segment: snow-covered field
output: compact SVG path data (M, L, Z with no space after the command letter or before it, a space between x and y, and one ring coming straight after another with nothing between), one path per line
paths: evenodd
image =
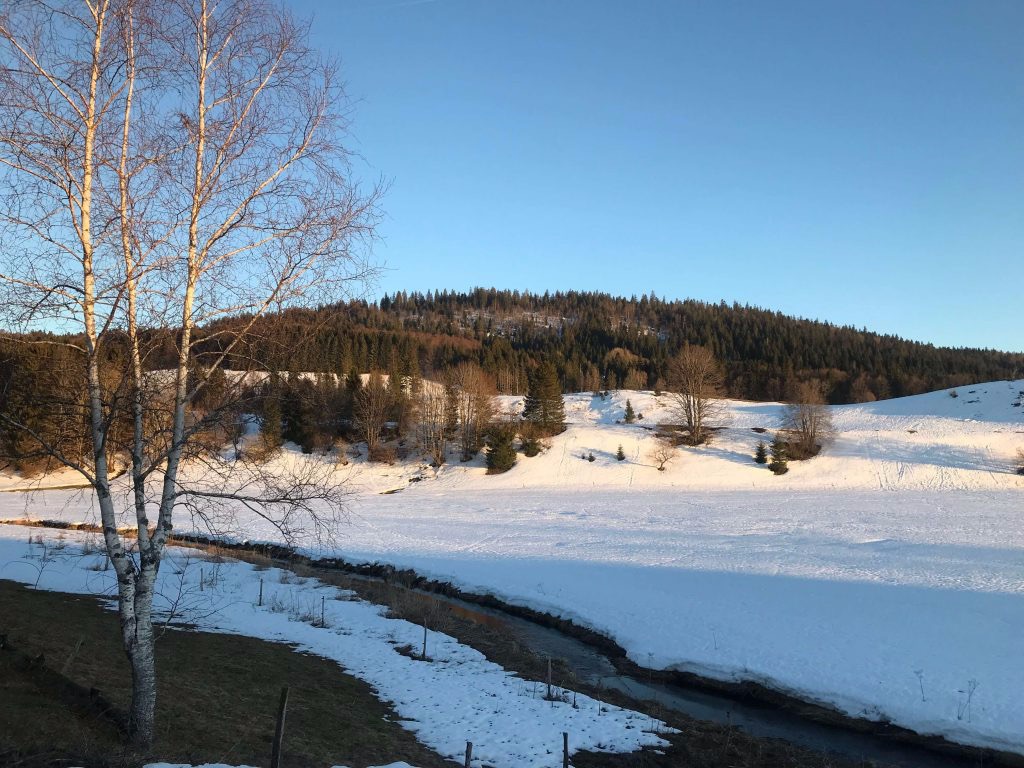
M550 755L562 749L562 732L570 733L570 750L629 752L645 746L666 744L655 732L668 730L665 725L644 715L569 692L563 701L545 701L543 687L510 674L474 650L439 632L428 632L426 662L398 651L404 646L422 649L423 628L405 621L386 617L381 607L357 600L352 593L274 568L258 571L250 564L232 560L210 562L191 549L171 548L157 584L159 609L204 630L237 634L293 644L300 650L337 661L349 673L369 683L423 743L446 757L462 760L467 740L474 742L474 762L506 768L550 766ZM57 591L108 596L116 591L113 570L104 570L98 535L0 525L0 577ZM261 578L264 582L262 607L258 605Z
M886 719L923 732L1024 753L1024 486L1024 477L1014 474L1013 454L1024 442L1024 381L983 384L908 398L832 409L839 437L822 455L778 478L751 460L756 443L780 424L782 409L776 404L729 402L730 422L710 447L684 450L660 473L650 458L654 424L667 419L667 396L622 391L605 400L587 394L566 397L569 428L536 458L524 458L504 476L487 476L479 461L434 470L413 462L391 467L348 466L338 474L357 491L339 549L348 559L390 562L581 621L614 637L639 664L693 670L725 679L751 679L870 718ZM0 495L0 516L95 520L88 499L67 490ZM231 534L239 538L274 538L271 529L244 518ZM627 397L643 419L634 425L619 424ZM628 459L614 460L620 444Z

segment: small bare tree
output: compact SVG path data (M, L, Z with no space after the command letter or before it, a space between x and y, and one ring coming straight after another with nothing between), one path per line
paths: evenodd
M1017 465L1016 470L1018 474L1024 475L1024 447L1018 448L1016 457L1017 459L1016 463Z
M797 460L811 458L819 452L822 446L835 436L829 408L826 404L822 384L816 381L797 383L790 394L790 403L786 406L785 425L791 438L787 441L787 454L789 458Z
M720 365L710 350L699 346L686 345L676 356L669 361L668 369L669 383L675 390L672 394L675 416L686 428L688 435L686 442L692 445L699 445L709 441L711 436L710 428L715 422L722 423L727 413L718 398L724 383L724 377Z
M663 471L669 462L677 456L677 449L670 439L660 439L652 449L649 455L652 461L654 461L658 470Z
M76 384L88 456L72 455L24 425L17 424L42 453L79 472L94 489L109 559L116 572L122 643L132 672L131 735L143 747L153 740L156 706L153 601L156 578L178 511L195 513L213 529L226 524L241 507L261 517L287 537L328 534L339 518L341 498L319 462L299 462L290 477L198 447L231 402L244 396L248 374L239 371L197 417L191 408L217 370L252 364L248 358L262 317L276 308L335 300L366 272L355 247L372 228L376 191L363 196L349 178L343 141L346 106L333 65L307 46L308 28L272 4L252 0L21 0L0 7L0 315L15 330L42 328L67 333L40 343L62 345L77 357ZM114 478L114 462L126 456L129 469L122 493ZM153 357L170 348L169 370L151 371ZM131 538L118 534L124 515L135 520Z

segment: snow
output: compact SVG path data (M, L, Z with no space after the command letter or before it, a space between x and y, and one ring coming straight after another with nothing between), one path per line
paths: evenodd
M1014 453L1024 444L1024 380L981 384L906 398L832 409L839 436L817 459L790 464L790 472L779 478L751 460L755 446L782 423L780 404L728 401L729 424L708 447L685 449L660 473L649 458L657 422L670 420L668 395L620 391L603 400L586 393L565 398L569 427L539 457L523 458L506 474L488 477L480 460L433 469L412 461L390 467L354 462L337 475L356 492L338 550L348 560L388 562L581 622L615 638L640 665L690 670L726 680L752 680L862 716L969 743L1024 753L1024 665L1019 664L1024 634L1024 478L1014 473ZM65 490L33 494L0 494L0 516L95 520L88 501ZM244 516L229 537L273 540L273 530ZM627 397L643 420L621 425ZM618 463L613 455L621 443L628 459Z
M423 627L385 616L383 607L357 600L352 593L274 568L259 570L250 564L228 559L207 559L192 549L170 548L157 585L157 608L201 629L242 635L293 644L299 650L335 660L350 674L370 684L395 710L402 726L414 732L421 742L446 757L462 759L467 740L474 742L474 762L496 766L549 766L551 752L561 749L563 731L570 734L570 750L627 752L667 743L654 731L670 729L648 716L603 703L582 694L565 694L566 701L544 701L542 686L510 674L475 650L441 633L429 631L426 662L398 652L402 646L422 647ZM104 569L97 535L0 525L0 576L50 590L105 596L115 593L114 571ZM257 606L261 578L265 604ZM325 626L318 626L322 614Z

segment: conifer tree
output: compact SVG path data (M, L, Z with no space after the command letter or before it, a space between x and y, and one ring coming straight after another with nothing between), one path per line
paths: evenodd
M766 464L768 461L767 447L762 439L758 444L756 450L754 459L757 464Z
M488 444L485 452L488 474L498 474L508 471L516 464L516 453L513 444L515 429L508 425L495 425L489 432L487 440Z
M282 444L282 415L279 391L277 387L269 387L263 399L261 411L261 437L264 447L268 450L277 450Z
M636 416L630 400L627 399L627 401L624 418L624 422L627 424L633 424L636 420Z
M528 391L525 399L523 417L534 425L540 434L552 435L561 433L565 428L565 418L563 398L555 367L550 363L543 363L530 378Z
M771 463L769 463L768 468L777 475L785 474L788 470L788 463L785 443L780 436L776 433L771 445Z
M620 444L618 447L616 454L616 459L621 462L621 461L625 460L626 456L622 445Z

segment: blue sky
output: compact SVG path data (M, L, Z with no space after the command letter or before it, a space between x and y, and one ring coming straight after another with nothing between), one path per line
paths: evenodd
M550 0L289 0L298 13L315 15L314 42L340 56L355 108L353 130L359 175L391 180L376 255L387 267L373 292L486 286L535 290L580 289L745 303L946 345L1024 350L1024 2L909 2L566 2Z

